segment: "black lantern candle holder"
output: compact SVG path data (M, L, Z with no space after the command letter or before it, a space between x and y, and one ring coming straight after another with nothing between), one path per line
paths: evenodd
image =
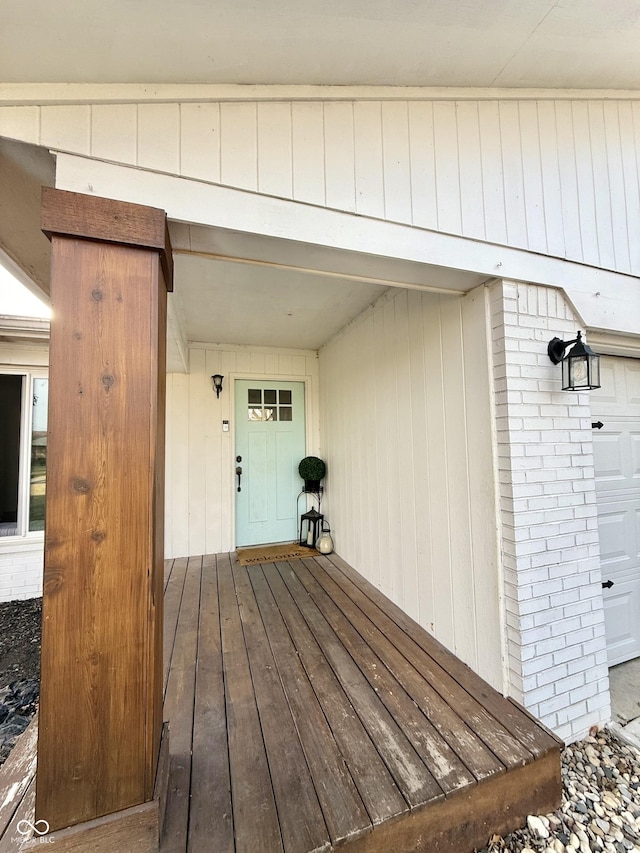
M322 529L322 523L325 516L313 508L300 516L300 533L299 542L300 546L315 548L315 544L319 536Z

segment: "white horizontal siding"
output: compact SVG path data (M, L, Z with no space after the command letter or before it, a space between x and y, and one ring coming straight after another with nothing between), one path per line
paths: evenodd
M37 597L42 595L44 551L44 534L33 534L28 537L14 537L0 538L0 602Z
M49 361L49 351L48 344L32 344L0 342L0 373L6 366L11 369L15 369L23 367L29 369L36 367L48 367Z
M489 378L484 291L481 287L464 298L442 297L411 291L391 291L320 350L322 422L322 442L327 461L325 509L340 554L491 683L502 688L500 616Z
M640 230L639 102L620 100L519 100L399 101L256 102L66 105L0 108L0 134L45 146L297 200L547 253L615 270L640 274L640 245L634 237Z
M235 378L284 378L306 382L307 446L310 452L319 452L318 396L318 358L316 352L226 345L210 346L190 347L190 374L169 374L167 378L166 490L165 513L165 553L168 558L226 551L235 548L234 515L234 444L233 383ZM225 377L223 390L218 400L212 389L211 374L220 373ZM226 433L222 428L223 420L229 420L230 428Z

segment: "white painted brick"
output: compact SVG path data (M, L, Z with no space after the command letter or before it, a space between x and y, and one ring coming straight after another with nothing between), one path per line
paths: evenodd
M524 675L531 675L545 671L551 671L554 667L553 654L547 654L529 658L523 662L522 671Z
M565 708L570 704L574 706L579 704L579 700L569 701L570 699L569 694L560 694L544 700L542 716L543 720L546 716ZM586 710L586 700L583 705L579 705L581 709Z
M577 704L583 700L587 700L591 698L595 698L599 693L598 685L591 682L589 683L570 691L570 704L574 705Z
M493 351L505 357L493 363L499 422L497 436L500 473L500 501L502 525L505 608L509 613L507 640L510 671L526 706L573 736L589 714L586 702L577 691L583 688L589 693L598 679L598 665L606 661L599 573L598 539L588 394L568 395L560 390L558 371L549 364L545 349L551 327L556 335L572 334L578 321L560 291L512 282L498 282L490 288ZM531 676L536 674L535 689L555 685L554 703L533 692ZM551 636L540 635L540 629L550 629ZM595 689L607 691L606 685L597 684Z
M541 686L552 683L557 683L568 676L568 668L566 664L561 664L563 665L549 667L539 672L536 677L538 686Z
M598 610L589 612L584 614L579 617L582 625L585 627L590 626L604 626L604 615L602 610L598 609Z
M556 682L555 689L556 694L559 695L570 692L576 692L585 686L585 679L586 677L584 672L580 672L560 679ZM587 693L591 696L596 688L592 685L588 685L591 692ZM578 697L577 701L581 701L579 700L586 697Z
M555 686L553 682L532 689L527 692L527 702L532 704L544 702L545 704L553 698L555 693Z
M566 641L563 635L554 637L535 643L535 654L545 654L549 652L556 654L566 646Z
M567 645L571 644L574 638L574 632L580 631L583 626L580 617L575 617L571 619L565 618L551 625L552 636L557 636L563 633L567 638Z
M582 672L592 670L597 664L595 655L582 655L572 660L567 662L567 670L570 675L578 672Z

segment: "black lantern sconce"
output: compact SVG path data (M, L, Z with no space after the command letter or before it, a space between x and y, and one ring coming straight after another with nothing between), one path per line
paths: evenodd
M300 533L299 542L300 546L304 546L314 548L321 532L324 515L320 513L314 508L300 516Z
M583 342L581 332L578 330L576 339L565 342L556 337L551 340L548 345L548 355L553 364L562 364L562 390L579 391L595 389L600 387L600 356L592 351L590 347ZM571 346L568 355L564 354L566 349Z
M218 399L222 390L224 376L219 374L215 374L211 376L213 388L215 391Z

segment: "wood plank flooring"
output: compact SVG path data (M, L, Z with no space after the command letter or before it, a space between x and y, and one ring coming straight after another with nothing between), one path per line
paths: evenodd
M339 849L349 853L422 850L470 853L494 832L503 833L524 823L527 814L551 811L560 801L560 742L513 702L498 694L337 556L289 560L241 567L232 554L167 561L165 596L165 719L170 719L170 790L161 853L260 853L295 853Z

